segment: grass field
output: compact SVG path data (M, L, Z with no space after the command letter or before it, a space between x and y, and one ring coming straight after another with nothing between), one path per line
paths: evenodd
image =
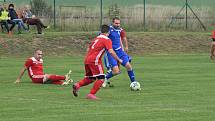
M71 93L71 86L41 85L32 84L26 74L22 80L21 85L16 85L13 83L17 76L25 58L14 58L12 57L0 58L0 110L0 121L75 121L211 121L215 119L214 113L215 111L215 101L214 92L215 82L214 73L215 63L210 60L209 59L207 54L180 55L149 55L142 57L134 57L133 65L136 72L137 80L143 85L144 83L144 90L137 92L130 91L128 78L124 69L122 74L112 79L115 86L114 88L101 89L97 95L102 99L98 101L90 101L84 98L87 93L88 93L91 86L83 87L80 91L80 96L76 99ZM83 71L82 57L45 57L45 72L50 73L65 74L70 68L74 71L72 75L74 80L80 80L83 76Z

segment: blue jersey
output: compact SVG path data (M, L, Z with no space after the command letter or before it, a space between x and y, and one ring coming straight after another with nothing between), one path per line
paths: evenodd
M115 28L111 25L110 24L109 36L107 36L111 39L112 43L112 46L114 50L118 50L121 49L121 31L124 29L119 28L117 29Z
M131 60L131 58L127 55L128 54L124 52L122 47L121 46L121 37L125 37L125 31L121 28L115 28L111 25L110 24L109 36L107 36L111 39L112 43L112 46L118 57L123 60L123 61L122 65L125 66L127 62L130 62ZM118 62L114 59L110 53L106 52L105 57L104 55L104 60L106 68L108 69L118 65Z

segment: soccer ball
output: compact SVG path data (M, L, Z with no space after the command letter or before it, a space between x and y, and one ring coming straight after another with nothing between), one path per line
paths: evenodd
M131 90L136 91L137 91L141 90L140 85L140 83L135 81L136 82L132 82L130 85Z

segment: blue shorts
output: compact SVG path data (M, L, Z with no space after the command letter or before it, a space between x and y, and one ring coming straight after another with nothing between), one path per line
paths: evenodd
M105 56L104 57L105 66L108 68L111 68L115 66L119 66L118 65L117 59L116 61L109 52L106 52ZM127 62L131 62L131 57L126 54L128 53L126 53L121 49L117 50L115 50L116 53L119 58L123 60L122 64L121 65L125 66Z

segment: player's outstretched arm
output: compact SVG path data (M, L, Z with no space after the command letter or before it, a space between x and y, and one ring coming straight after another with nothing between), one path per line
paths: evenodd
M122 61L116 54L113 49L109 49L108 51L121 65Z
M27 69L25 68L27 67L23 67L20 72L20 74L14 83L20 83L22 77Z

